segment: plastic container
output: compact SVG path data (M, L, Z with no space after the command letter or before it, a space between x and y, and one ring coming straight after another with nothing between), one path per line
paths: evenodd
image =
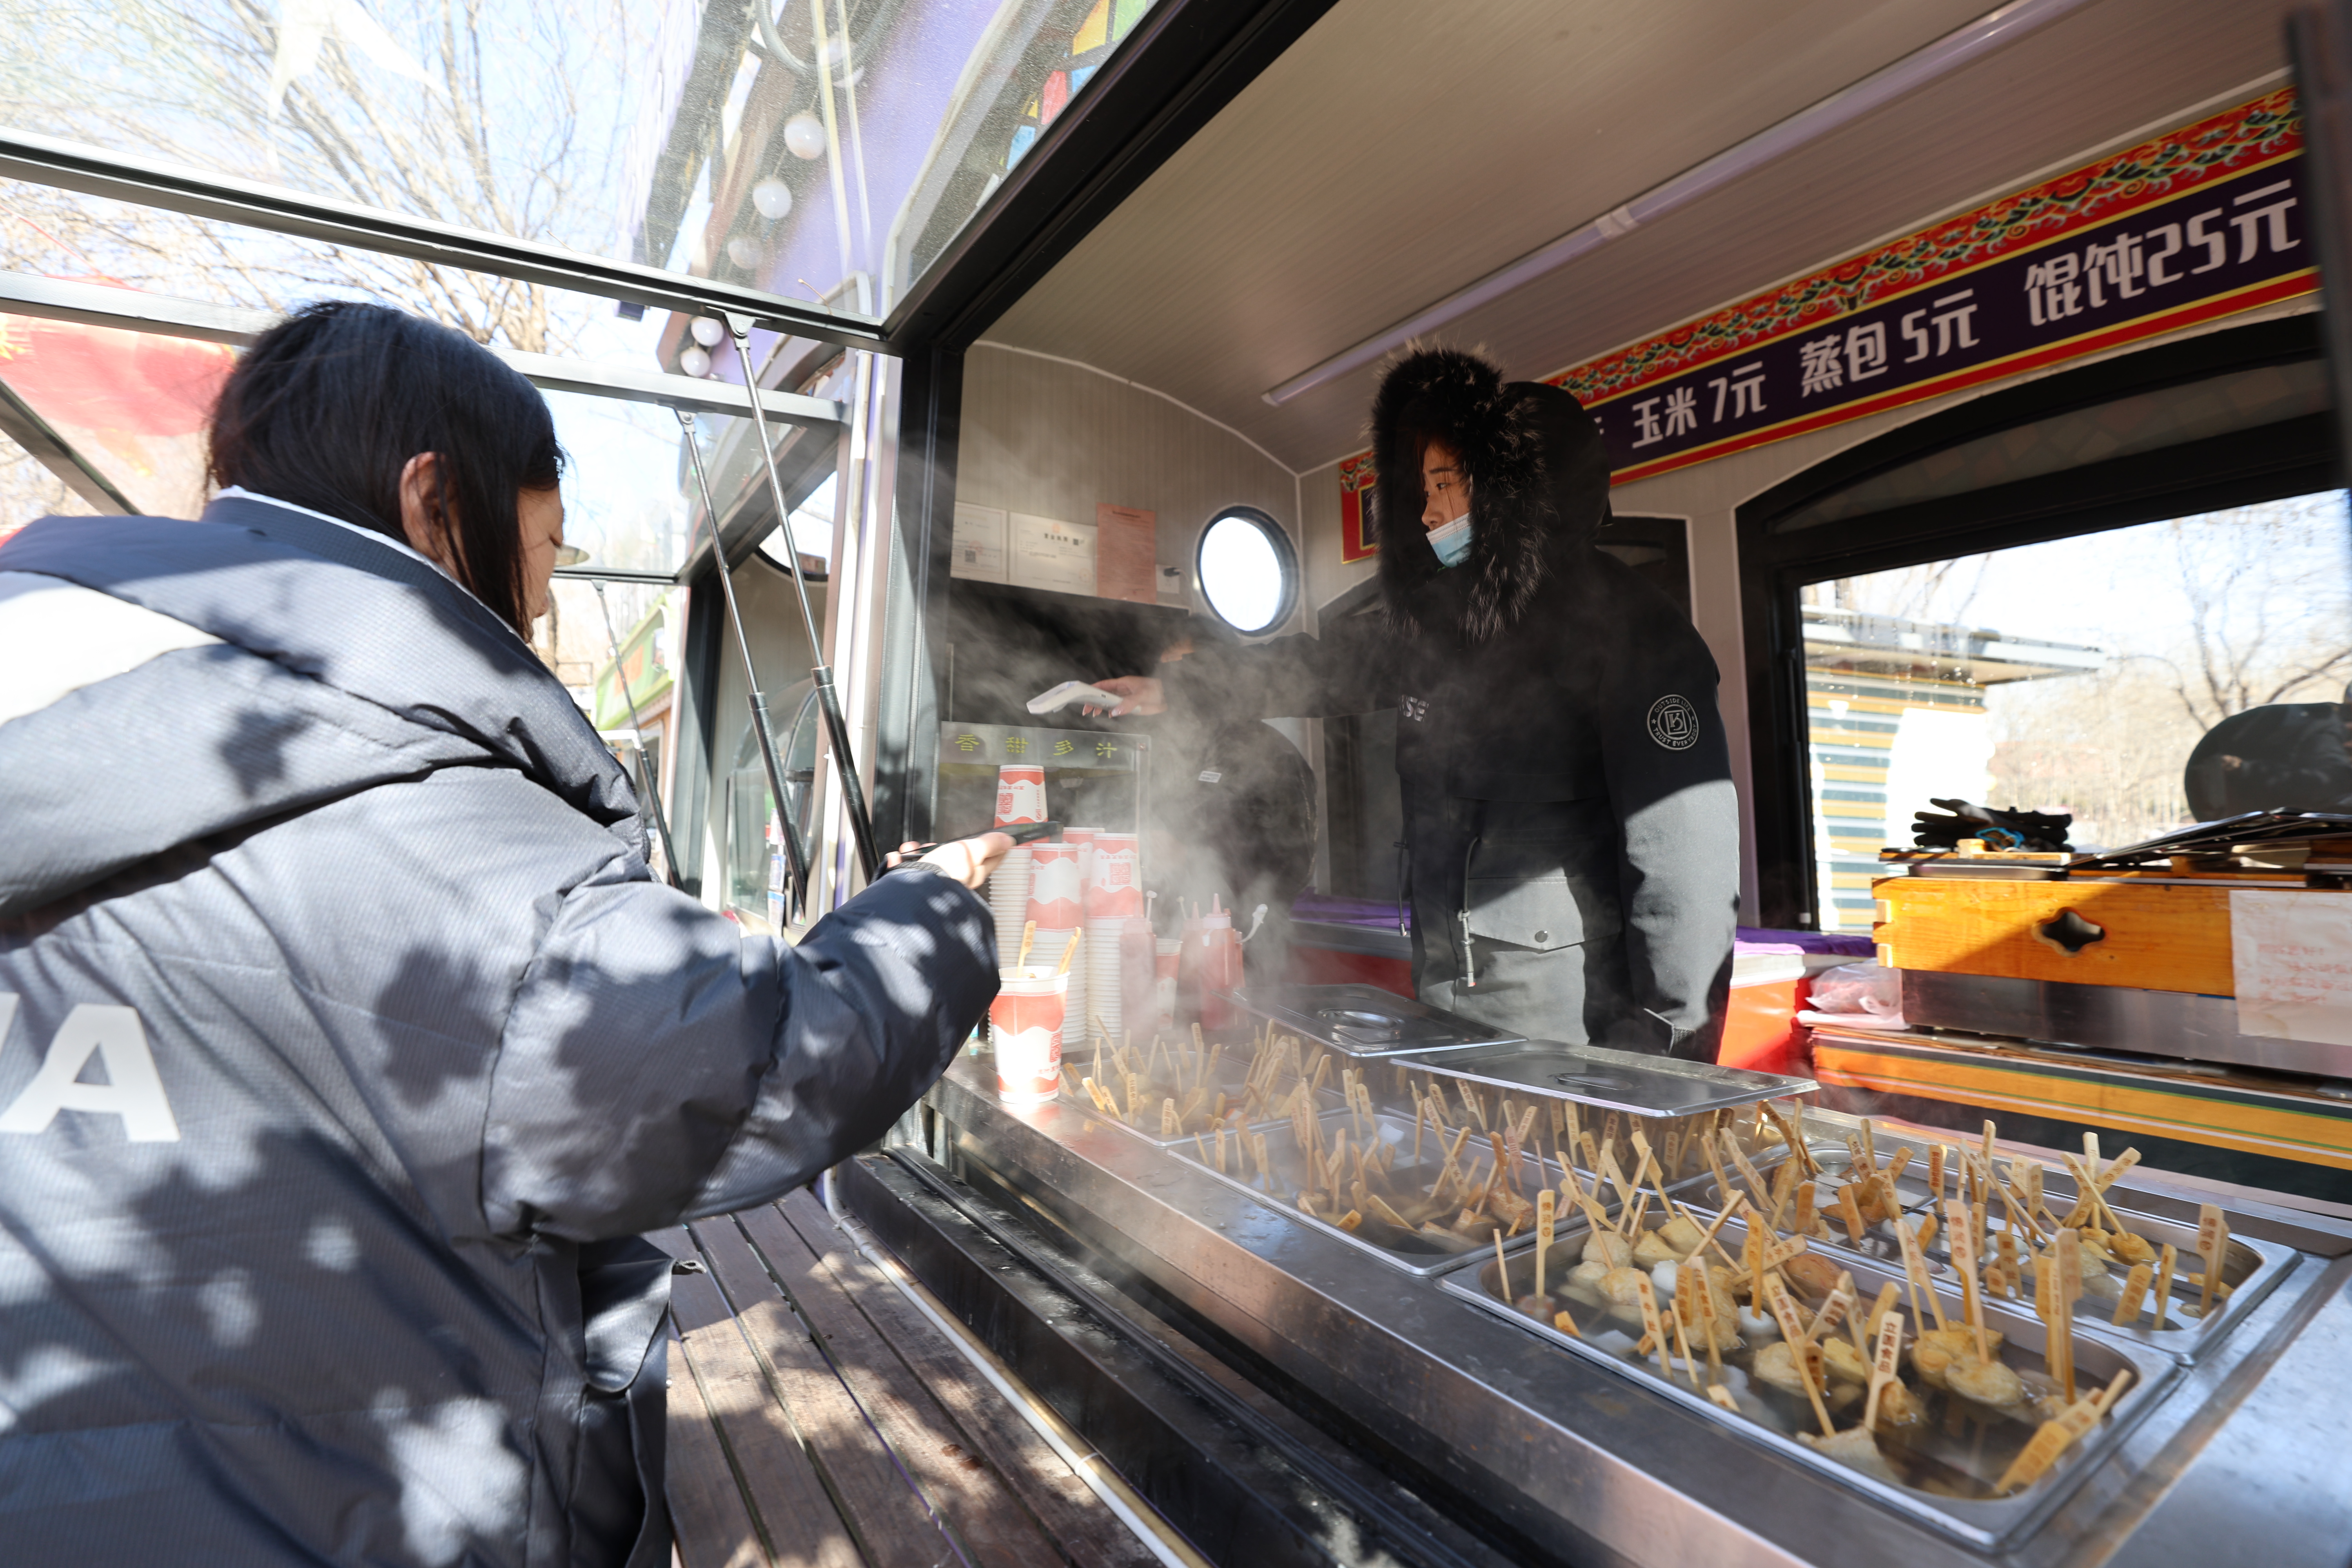
M1000 971L1000 991L989 1008L1001 1101L1013 1106L1050 1103L1059 1092L1062 1053L1061 1033L1065 1016L1068 977L1042 967Z

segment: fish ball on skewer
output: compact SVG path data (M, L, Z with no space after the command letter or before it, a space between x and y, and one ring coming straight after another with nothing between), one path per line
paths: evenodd
M1595 1231L1588 1237L1581 1254L1586 1262L1599 1261L1606 1270L1622 1268L1632 1262L1633 1249L1623 1237L1608 1231Z
M2020 1410L2027 1402L2026 1389L2017 1373L2000 1360L1980 1360L1971 1353L1954 1358L1944 1373L1946 1385L1953 1394L1994 1409L2007 1411Z

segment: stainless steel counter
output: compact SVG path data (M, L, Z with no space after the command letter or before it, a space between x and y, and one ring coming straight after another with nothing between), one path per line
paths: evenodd
M2212 1563L2226 1544L2272 1563L2341 1566L2352 1540L2352 1405L2337 1391L2352 1346L2352 1227L2278 1208L2248 1214L2263 1236L2295 1247L2276 1285L2153 1398L2115 1441L2048 1481L2048 1501L1978 1525L1889 1506L1597 1360L1580 1354L1216 1176L1094 1113L1066 1103L1016 1110L997 1103L985 1056L966 1055L928 1097L919 1159L1045 1217L1080 1244L1101 1276L1139 1280L1273 1373L1267 1390L1354 1426L1366 1450L1386 1455L1548 1559L1583 1561L1599 1550L1634 1563L1871 1565ZM2110 1197L2162 1215L2193 1213L2196 1202L2135 1179Z

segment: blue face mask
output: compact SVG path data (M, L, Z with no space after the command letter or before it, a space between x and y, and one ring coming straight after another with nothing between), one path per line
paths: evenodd
M1427 533L1427 537L1444 569L1459 565L1468 556L1472 542L1471 519L1466 512L1462 516Z

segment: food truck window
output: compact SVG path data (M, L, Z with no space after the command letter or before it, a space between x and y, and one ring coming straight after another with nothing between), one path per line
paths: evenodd
M2066 842L2077 851L2126 846L2197 821L2267 807L2352 810L2352 761L2344 700L2352 668L2352 547L2343 491L2322 492L1803 584L1800 600L1819 926L1868 930L1879 847L1912 843L1914 812L1940 813L1934 800L1957 800L2067 817Z
M1866 929L1880 848L1914 844L1914 815L1937 798L2043 814L2070 847L2124 845L2281 791L2288 781L2254 747L2334 746L2328 767L2305 757L2295 800L2349 799L2337 717L2352 666L2352 572L2330 395L2315 315L2304 313L2226 328L1978 395L1842 449L1741 504L1738 511L1751 749L1759 922Z
M1253 508L1234 507L1217 514L1202 532L1196 552L1196 574L1205 601L1223 622L1246 636L1270 632L1290 616L1298 599L1298 573L1296 552L1284 531L1273 519Z

